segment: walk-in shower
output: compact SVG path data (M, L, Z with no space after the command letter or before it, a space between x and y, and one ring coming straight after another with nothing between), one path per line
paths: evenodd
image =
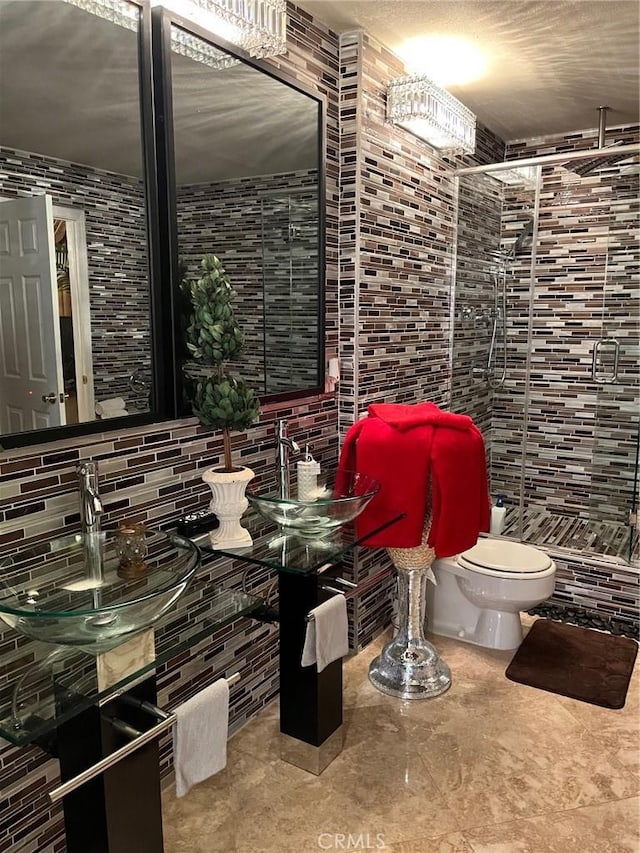
M452 410L471 414L485 436L492 495L507 494L507 535L535 544L637 564L640 557L634 511L639 504L637 462L640 406L638 257L640 242L638 211L638 144L588 152L578 151L459 171L457 179L458 206L452 344ZM594 168L575 168L592 160Z

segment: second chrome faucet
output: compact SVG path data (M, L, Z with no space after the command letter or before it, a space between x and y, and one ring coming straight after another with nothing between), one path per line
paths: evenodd
M290 497L290 482L289 469L290 453L296 454L300 453L300 447L297 442L288 436L288 428L287 421L283 419L276 422L276 457L278 472L278 478L280 494L281 499Z

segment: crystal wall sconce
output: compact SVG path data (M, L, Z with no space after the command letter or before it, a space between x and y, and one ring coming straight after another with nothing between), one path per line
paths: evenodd
M387 119L394 124L404 127L423 139L436 148L446 151L470 154L475 151L476 117L470 110L448 92L438 86L426 76L418 75L398 79L390 83L387 92Z

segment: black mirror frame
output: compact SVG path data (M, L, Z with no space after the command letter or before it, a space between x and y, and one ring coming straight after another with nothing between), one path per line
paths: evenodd
M180 318L178 308L179 279L172 83L171 56L171 26L175 25L234 56L246 64L311 98L318 107L318 258L318 321L317 386L280 393L260 395L261 404L285 401L317 394L324 392L325 350L324 336L326 263L325 256L325 174L326 134L325 130L326 98L270 64L250 57L242 50L217 37L182 16L156 6L152 11L152 42L157 169L158 184L156 188L160 210L164 217L160 224L160 243L163 250L161 263L163 282L168 280L174 314L170 340L172 345L174 372L170 392L177 405L177 415L183 417L190 416L191 412L183 407L182 379L179 352Z
M152 338L153 379L150 411L107 421L98 420L20 433L0 435L0 451L155 423L190 415L184 410L179 358L178 265L170 55L170 27L175 24L235 56L243 62L312 98L318 104L318 321L317 386L261 396L261 403L275 403L319 394L324 391L325 353L324 331L326 266L325 247L326 234L325 213L326 98L275 67L263 61L252 59L242 51L220 39L213 41L210 33L187 20L160 7L151 8L147 0L128 0L140 9L140 27L138 33L139 85L146 224L147 230Z
M147 0L127 0L140 9L140 24L138 32L138 58L141 135L144 183L145 210L148 250L148 262L151 326L152 373L153 377L149 412L103 421L99 420L4 435L0 435L0 452L13 448L41 444L64 439L155 423L175 416L176 400L171 384L164 381L168 373L166 335L170 327L167 322L165 303L166 299L160 274L161 260L156 169L151 50L151 10Z

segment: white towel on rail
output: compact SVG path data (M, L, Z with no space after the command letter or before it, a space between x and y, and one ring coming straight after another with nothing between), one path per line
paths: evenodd
M95 412L100 418L104 419L112 417L122 416L127 414L125 398L119 397L115 397L97 402L95 406Z
M220 679L178 707L175 713L177 718L174 730L174 762L176 782L176 793L178 797L184 796L192 786L210 777L226 767L229 707L229 685L225 679Z
M346 599L344 595L338 594L312 609L309 614L310 618L307 623L305 642L302 655L301 666L309 666L317 662L317 669L319 673L330 663L348 654L348 624Z

